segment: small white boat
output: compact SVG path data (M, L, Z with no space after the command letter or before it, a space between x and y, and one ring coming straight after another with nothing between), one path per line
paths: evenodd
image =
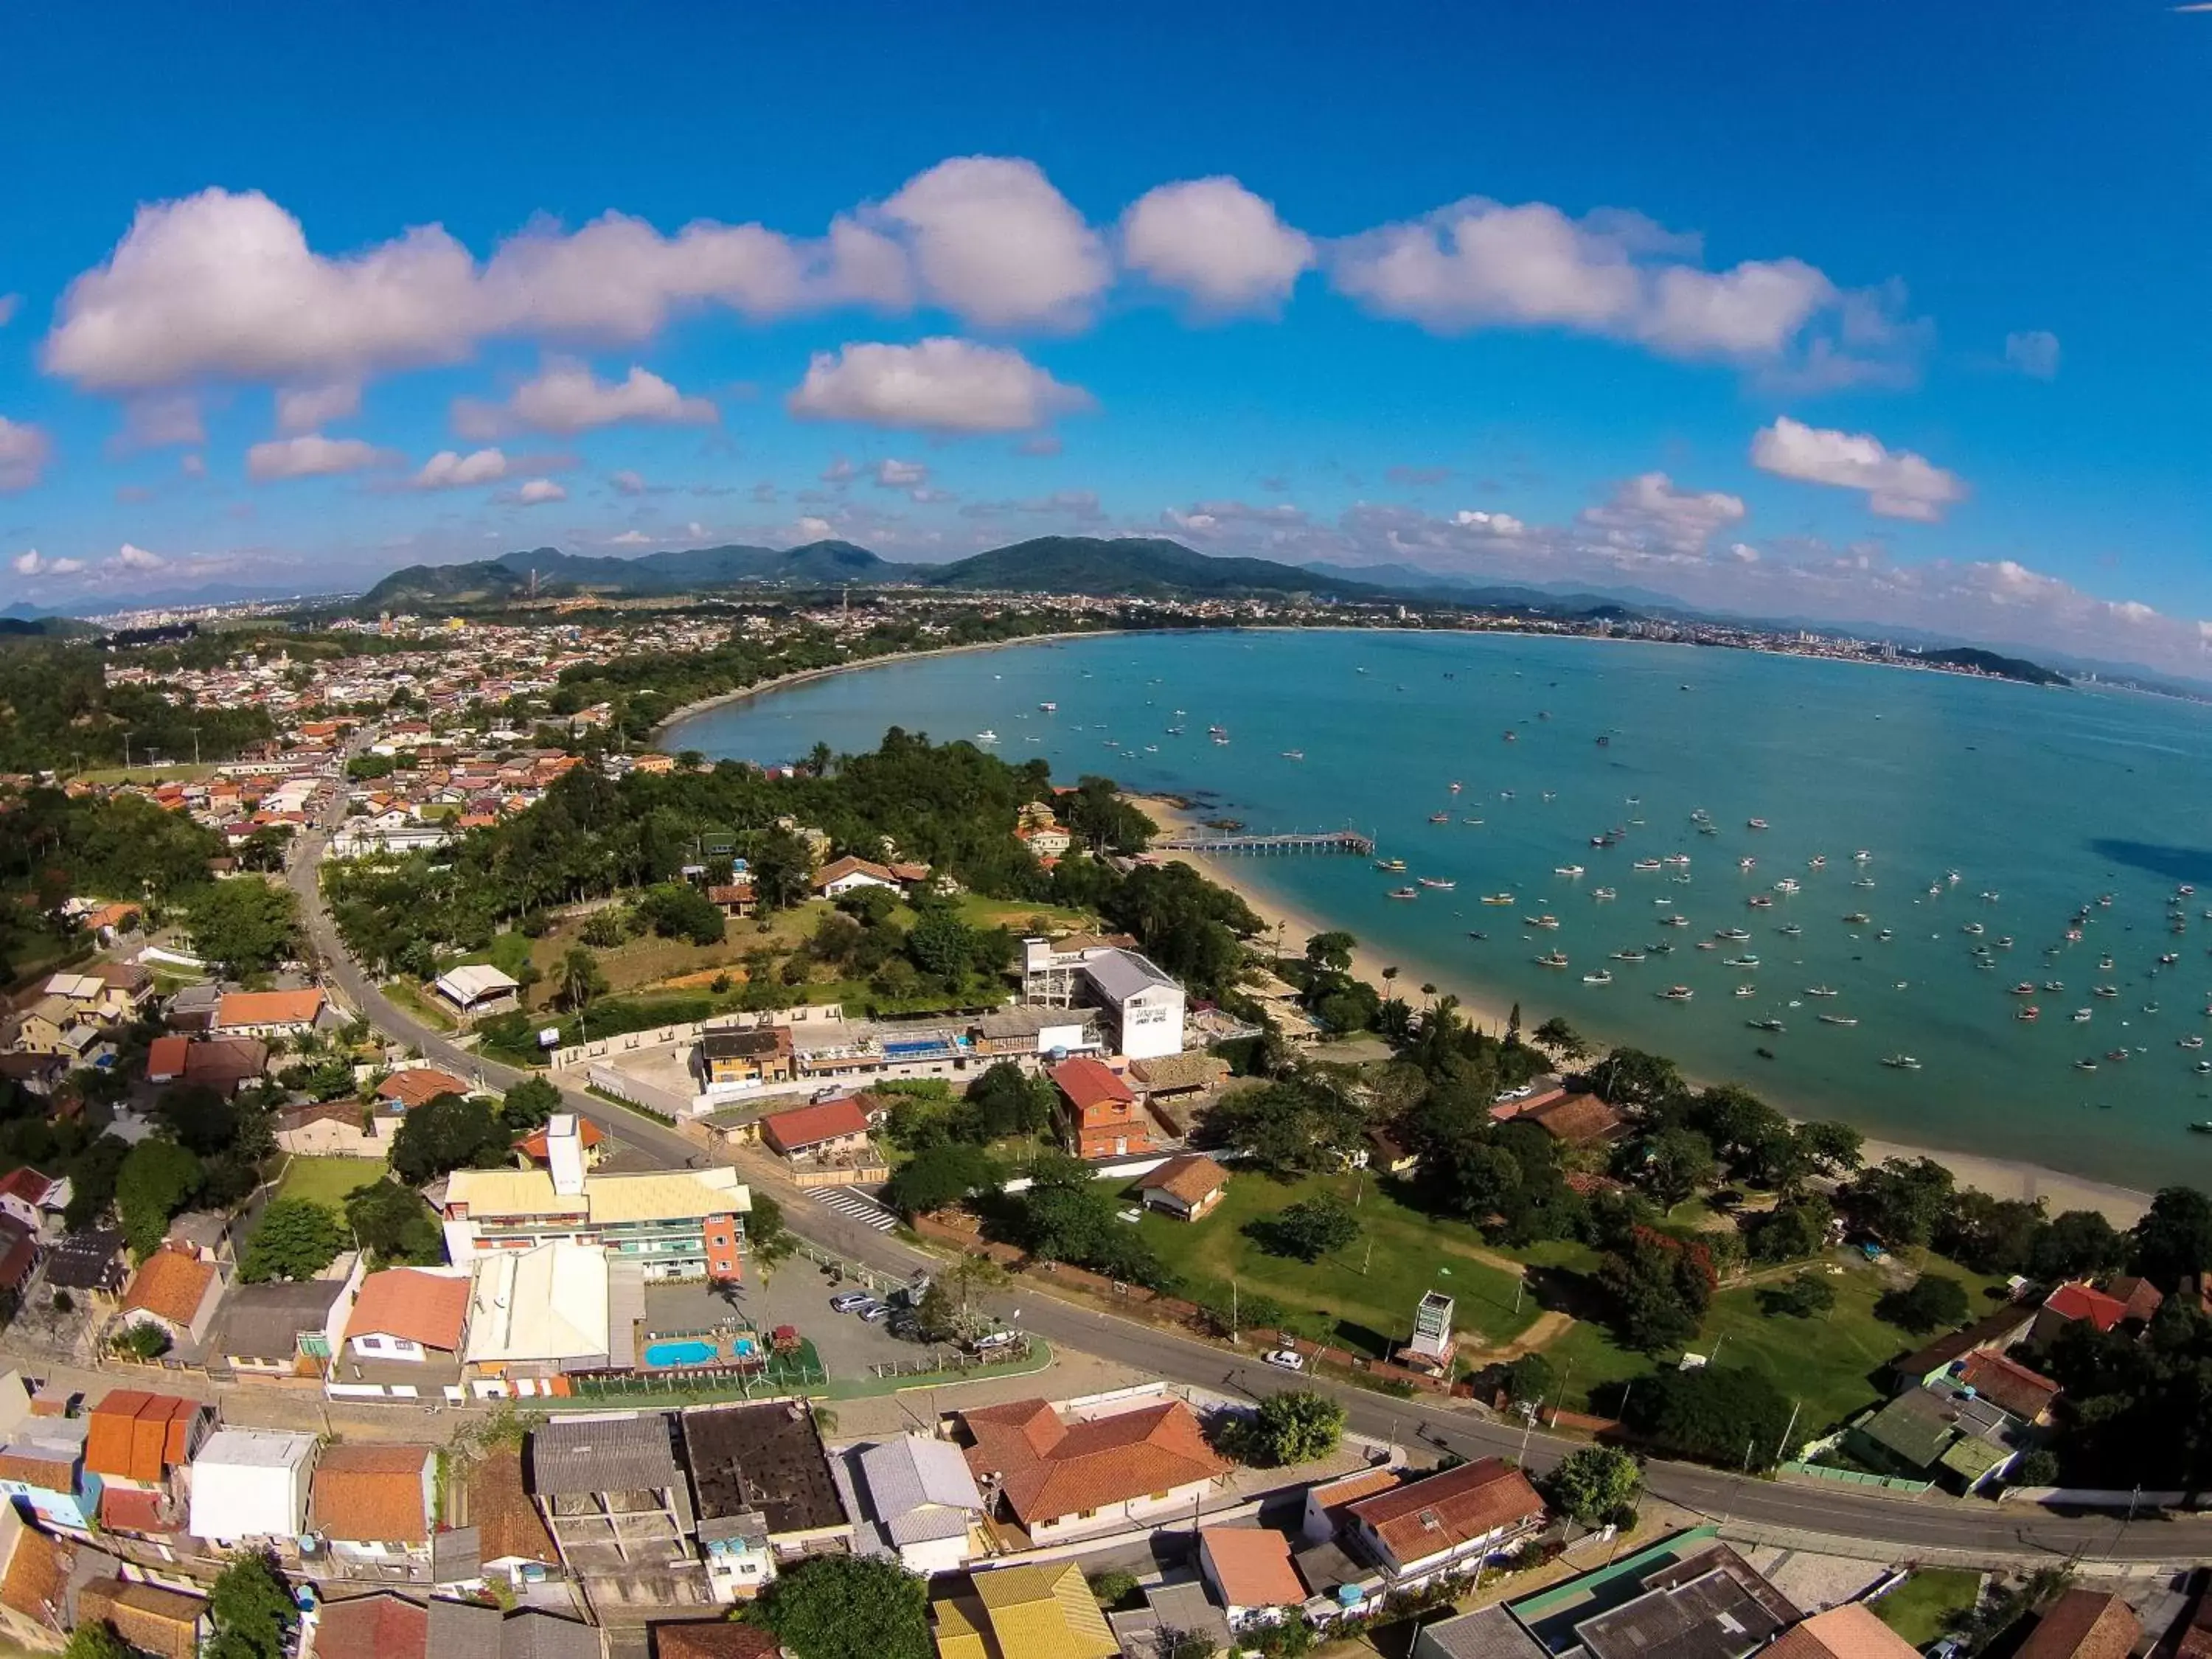
M1437 890L1452 891L1455 887L1455 880L1451 878L1417 878L1419 886Z
M1884 1066L1895 1069L1917 1070L1921 1069L1921 1060L1905 1053L1884 1056L1882 1062Z
M1617 890L1609 887L1599 887L1592 890L1590 896L1594 901L1603 902L1617 899Z
M1555 867L1554 875L1569 878L1578 878L1584 874L1584 867L1579 865L1567 865Z
M1858 1023L1856 1017L1822 1013L1817 1017L1820 1023L1840 1027L1855 1027Z
M1049 701L1041 702L1038 706L1040 710L1046 713L1057 713L1057 702Z
M1756 985L1744 983L1735 988L1734 994L1739 998L1748 998L1756 994Z
M1613 982L1613 977L1610 971L1601 969L1583 975L1583 983L1593 986L1607 986Z
M1686 1001L1692 999L1694 993L1692 988L1685 985L1674 985L1658 994L1660 1000Z
M1655 872L1660 871L1663 866L1659 860L1651 858L1636 860L1631 868L1640 872Z
M1000 740L994 731L988 728L975 734L974 741L980 744L994 744Z

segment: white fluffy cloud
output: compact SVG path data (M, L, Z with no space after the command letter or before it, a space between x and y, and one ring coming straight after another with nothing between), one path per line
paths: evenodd
M2047 380L2055 378L2060 366L2061 349L2057 337L2050 331L2039 330L2009 333L2005 340L2004 358L2008 364L2029 377Z
M44 430L36 425L14 422L0 416L0 491L14 491L29 488L39 482L52 453L52 441Z
M800 418L854 421L889 428L953 434L1027 430L1060 414L1092 407L1089 393L1060 382L1012 349L939 336L911 345L857 343L812 356L805 380L786 399L788 412Z
M248 477L257 483L295 478L344 474L397 463L401 458L393 453L358 439L334 439L312 433L295 437L264 441L250 447L246 459Z
M1034 163L1018 159L973 156L945 161L910 180L882 205L882 215L907 233L919 278L928 297L974 325L994 328L1019 327L1073 328L1088 320L1092 303L1111 281L1112 267L1103 242Z
M356 381L338 381L321 386L280 388L276 394L276 413L279 429L286 434L314 432L333 421L349 419L359 414L362 389Z
M149 572L166 568L168 561L160 555L126 542L121 545L110 562L129 571Z
M1751 364L1778 360L1794 351L1820 360L1830 380L1848 365L1907 349L1917 337L1890 317L1899 298L1886 290L1846 294L1820 270L1796 258L1747 261L1717 273L1697 264L1698 239L1672 233L1637 214L1601 210L1576 220L1546 203L1510 205L1473 197L1417 221L1386 226L1334 245L1326 258L1334 285L1375 312L1448 333L1488 326L1550 326L1635 342L1671 356L1721 358Z
M1475 510L1461 510L1453 514L1451 522L1455 527L1476 531L1499 537L1518 537L1526 533L1527 526L1522 520L1510 514Z
M1720 491L1701 492L1678 488L1665 471L1650 471L1620 482L1605 502L1583 510L1577 521L1615 548L1655 551L1685 556L1699 556L1715 532L1745 520L1747 509L1741 498Z
M1909 451L1891 451L1869 434L1813 428L1783 416L1755 434L1751 451L1753 465L1771 474L1801 482L1863 491L1869 510L1881 516L1930 523L1941 521L1947 509L1966 498L1968 489L1956 475Z
M931 471L925 463L886 458L878 461L872 470L872 478L878 487L887 489L912 489L926 484Z
M564 487L556 481L542 477L526 481L514 492L513 499L520 505L532 506L559 502L567 500L567 492Z
M1187 293L1205 311L1225 313L1279 307L1315 258L1312 240L1281 222L1271 203L1247 189L1233 178L1219 176L1158 186L1140 198L1125 214L1120 231L1123 263L1159 286Z
M86 568L82 561L67 557L49 559L33 548L10 560L10 568L16 574L26 577L66 576L81 573Z
M430 458L411 480L416 489L436 489L469 487L502 480L507 474L507 459L498 448L484 448L465 454L452 450L442 451Z
M672 383L635 365L623 381L602 382L584 363L560 358L547 364L538 376L518 387L504 405L489 405L473 399L457 400L453 411L455 429L464 437L477 439L496 436L520 427L568 435L628 421L669 424L711 424L719 419L719 410L709 398L683 396Z

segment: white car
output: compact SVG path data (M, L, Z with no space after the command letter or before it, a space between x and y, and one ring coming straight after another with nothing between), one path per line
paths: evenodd
M973 1351L980 1353L994 1351L1015 1343L1018 1339L1016 1333L1000 1328L976 1337L970 1345Z
M1297 1352L1287 1348L1279 1348L1262 1355L1264 1364L1294 1371L1304 1371L1306 1366L1305 1357Z

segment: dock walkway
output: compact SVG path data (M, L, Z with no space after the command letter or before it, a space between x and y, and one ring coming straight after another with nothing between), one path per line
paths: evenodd
M1190 852L1202 854L1324 853L1372 855L1376 847L1374 840L1352 830L1336 831L1269 835L1229 834L1180 836L1155 841L1151 844L1155 850Z

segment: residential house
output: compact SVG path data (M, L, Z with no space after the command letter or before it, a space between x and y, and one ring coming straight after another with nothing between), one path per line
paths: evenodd
M776 1562L849 1545L854 1527L842 1505L811 1409L797 1401L699 1407L685 1411L678 1420L696 1500L696 1532L714 1599L727 1601L751 1598L774 1576Z
M1275 1623L1309 1600L1309 1593L1293 1565L1291 1542L1282 1533L1261 1527L1215 1526L1199 1529L1199 1565L1201 1576L1218 1598L1233 1630L1243 1630Z
M81 1551L77 1546L52 1537L26 1521L13 1505L0 1504L0 1631L25 1647L52 1651L60 1649L77 1622L71 1591L79 1573Z
M2012 1304L1961 1329L1937 1338L1927 1346L1892 1363L1889 1370L1899 1390L1913 1389L1952 1373L1953 1369L1975 1352L2004 1352L2027 1336L2039 1311L2033 1304Z
M234 1257L231 1217L224 1211L203 1209L184 1212L172 1218L164 1234L164 1247L191 1253L204 1263L227 1263Z
M1578 1092L1523 1110L1517 1121L1534 1122L1561 1144L1577 1147L1616 1139L1626 1129L1626 1119L1622 1113L1595 1095Z
M2016 1650L2015 1659L2127 1659L2142 1632L2142 1621L2125 1601L2113 1592L2077 1587L2067 1590L2043 1613L2025 1642Z
M454 1656L461 1659L604 1659L605 1643L601 1630L574 1620L530 1608L502 1614L497 1607L471 1601L434 1600L428 1606L424 1649L399 1654L380 1650L374 1656L331 1655L319 1649L319 1659L426 1659L426 1655Z
M149 1082L157 1085L177 1082L208 1088L227 1097L266 1074L269 1054L267 1043L258 1037L241 1036L191 1038L173 1033L155 1038L148 1049L147 1076Z
M430 1648L430 1610L424 1605L387 1591L328 1601L318 1608L313 1640L315 1659L424 1659ZM441 1654L460 1659L459 1652L453 1648L441 1648Z
M1396 1468L1373 1468L1309 1487L1305 1493L1301 1527L1302 1536L1308 1543L1320 1545L1336 1538L1341 1529L1349 1506L1361 1499L1397 1488L1406 1481L1407 1473Z
M64 1291L97 1308L114 1305L127 1276L123 1256L123 1237L118 1228L86 1228L64 1236L50 1248L46 1255L45 1284L50 1290Z
M937 1659L1111 1659L1121 1650L1078 1564L1069 1561L997 1569L972 1574L964 1587L952 1586L933 1599L930 1607Z
M1200 1102L1218 1090L1230 1076L1229 1064L1216 1054L1202 1053L1179 1053L1133 1060L1128 1068L1129 1079L1144 1091L1148 1104L1155 1109L1171 1102Z
M1139 1178L1136 1185L1143 1205L1188 1222L1198 1220L1212 1211L1224 1198L1230 1175L1223 1166L1205 1154L1185 1154L1170 1158Z
M1076 845L1076 839L1072 831L1054 821L1048 820L1036 823L1026 823L1015 829L1014 836L1040 861L1055 860L1066 854Z
M427 1576L437 1497L437 1449L425 1444L340 1443L325 1449L313 1472L310 1496L311 1525L337 1567L364 1577L404 1572L412 1576Z
M2035 1317L2031 1339L2037 1347L2048 1343L2070 1322L2086 1321L2100 1333L2112 1331L2130 1316L2127 1302L2084 1282L2075 1281L2060 1285L2045 1298Z
M69 1057L76 1051L70 1035L79 1024L76 1012L68 999L47 994L14 1017L12 1035L7 1038L6 1046L20 1053Z
M496 968L485 964L471 964L454 968L437 976L433 988L441 1000L465 1021L514 1011L520 1006L521 987L516 980Z
M215 1407L182 1396L117 1389L91 1407L84 1467L102 1482L99 1514L103 1528L116 1532L161 1533L173 1530L182 1517L180 1475L215 1429Z
M1958 1382L2025 1424L2038 1425L2047 1421L2051 1405L2061 1391L2059 1384L2004 1354L1980 1352L1967 1356L1958 1366Z
M209 1437L191 1462L188 1528L191 1536L228 1548L264 1542L279 1546L293 1545L306 1531L313 1469L319 1446L317 1437L307 1433L224 1428Z
M737 919L752 915L757 905L756 890L750 882L743 880L707 886L706 897L727 918Z
M558 1240L522 1250L501 1250L478 1256L471 1267L470 1309L463 1359L465 1386L477 1399L547 1395L556 1392L556 1380L577 1371L627 1371L633 1367L635 1330L644 1312L643 1269L635 1260L611 1257L605 1248Z
M225 1298L214 1328L204 1346L210 1374L219 1380L276 1382L321 1379L336 1346L332 1328L345 1288L342 1280L325 1279L297 1282L282 1281L234 1285Z
M433 1066L410 1066L392 1072L379 1083L374 1093L378 1100L395 1104L403 1111L419 1107L444 1094L465 1097L477 1091L468 1081Z
M732 1166L613 1175L584 1169L582 1145L572 1115L558 1113L548 1124L549 1168L542 1170L456 1170L449 1179L442 1214L448 1260L464 1266L489 1251L526 1248L558 1239L605 1246L614 1255L637 1259L647 1280L694 1278L734 1279L741 1276L742 1217L750 1207L750 1194Z
M226 993L220 998L212 1028L220 1035L266 1038L296 1036L337 1023L326 995L319 987L296 990Z
M2106 1293L2122 1302L2125 1309L2123 1323L2147 1327L2165 1300L2163 1292L2148 1279L2134 1275L2120 1275L2107 1280L2104 1287Z
M1946 1377L1919 1389L1908 1390L1851 1425L1849 1443L1855 1455L1873 1466L1905 1478L1936 1481L1949 1474L1968 1492L1998 1472L2030 1442L2022 1425L1998 1404Z
M1108 1625L1128 1659L1174 1659L1182 1642L1198 1638L1212 1643L1215 1652L1235 1652L1237 1641L1222 1611L1211 1601L1202 1581L1184 1579L1178 1582L1144 1585L1141 1589L1142 1607L1107 1614Z
M516 1152L526 1164L550 1165L552 1130L549 1124L542 1125L521 1136L515 1143ZM587 1119L574 1117L576 1144L580 1150L582 1165L586 1171L597 1167L602 1156L605 1134L598 1124Z
M51 1098L70 1068L68 1060L58 1053L0 1052L0 1079L5 1079L27 1093L46 1100ZM4 1034L4 1022L0 1022L0 1034Z
M981 1549L976 1540L985 1505L960 1449L944 1440L907 1435L848 1452L844 1459L855 1502L848 1507L856 1518L856 1553L896 1555L908 1570L925 1576L952 1571Z
M197 1659L201 1640L210 1630L208 1600L163 1585L109 1576L85 1583L78 1589L76 1619L80 1624L104 1623L111 1627L132 1652L157 1659Z
M1124 1080L1103 1062L1089 1056L1077 1056L1052 1067L1049 1074L1060 1094L1059 1112L1063 1145L1076 1157L1091 1159L1145 1154L1155 1149L1151 1123Z
M796 1168L817 1174L835 1170L854 1180L880 1179L889 1172L869 1142L869 1119L864 1099L847 1097L764 1116L758 1125L763 1141Z
M100 1478L85 1468L85 1455L90 1425L86 1418L27 1416L9 1430L0 1445L0 1495L20 1502L48 1527L88 1533L97 1526L102 1484ZM0 1514L14 1515L14 1509L0 1504Z
M988 1502L994 1519L1010 1519L1038 1544L1119 1529L1191 1509L1231 1468L1206 1446L1194 1415L1179 1400L1141 1406L1071 1423L1041 1399L967 1410L959 1414L966 1460Z
M168 1335L173 1349L191 1351L183 1357L195 1358L210 1328L226 1286L219 1264L201 1260L196 1251L165 1245L155 1251L131 1278L123 1295L117 1316L118 1328L136 1325L154 1325Z
M580 1577L618 1577L641 1572L676 1573L676 1584L690 1583L691 1601L702 1605L709 1599L702 1572L693 1571L695 1522L689 1482L677 1456L672 1419L664 1413L557 1415L530 1434L526 1482L566 1567Z
M653 1659L781 1659L783 1650L778 1638L765 1629L720 1620L661 1622L650 1626Z
M972 1032L975 1052L986 1059L1000 1057L1056 1061L1071 1054L1099 1053L1103 1046L1101 1033L1088 1011L1037 1006L1015 1006L990 1011L976 1018Z
M896 893L902 891L900 883L891 871L881 865L847 855L823 866L813 878L812 890L817 897L832 898L862 887L877 887Z
M469 1471L464 1499L468 1528L477 1533L480 1573L487 1579L500 1579L514 1589L560 1571L560 1553L525 1486L522 1458L518 1452L495 1449L476 1462Z
M1522 1474L1498 1457L1486 1457L1352 1503L1346 1507L1344 1535L1349 1546L1382 1568L1394 1593L1419 1588L1441 1576L1469 1569L1480 1561L1517 1548L1543 1526L1546 1514L1543 1500Z
M402 1267L370 1273L362 1281L344 1323L341 1358L331 1368L329 1391L334 1395L415 1398L424 1388L458 1384L471 1304L471 1285L466 1269Z
M1914 1659L1917 1650L1888 1627L1864 1602L1848 1602L1814 1614L1785 1632L1764 1650L1766 1659Z
M219 1006L225 993L222 986L210 981L184 986L171 996L164 1012L165 1021L172 1031L206 1032L214 1029Z
M70 1202L73 1192L69 1177L50 1177L25 1164L0 1177L0 1215L17 1222L27 1231L36 1235L53 1225Z
M387 1138L380 1133L378 1115L354 1098L342 1097L323 1102L308 1102L281 1108L276 1115L274 1135L278 1149L299 1157L348 1157L381 1160L386 1155Z
M792 1031L784 1025L764 1024L703 1030L699 1040L699 1064L708 1090L749 1087L768 1083L789 1081L793 1073L794 1050Z
M12 1218L0 1218L0 1292L20 1297L40 1258L41 1249L38 1236Z

